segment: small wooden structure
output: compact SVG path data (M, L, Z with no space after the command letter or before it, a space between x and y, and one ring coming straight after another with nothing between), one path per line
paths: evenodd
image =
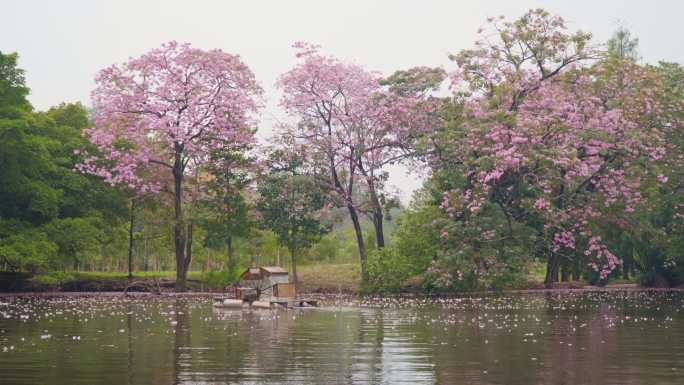
M276 297L292 298L296 297L296 288L294 283L278 283L273 286L273 296Z
M256 289L247 287L236 287L235 290L235 297L236 299L250 302L258 299L258 295L257 294Z
M280 284L289 284L289 275L287 271L278 266L263 266L261 267L251 267L244 271L240 276L241 286L244 286L256 289L258 296L264 295L277 296L274 292L276 286ZM292 296L295 296L294 291L291 291Z
M240 283L235 289L235 299L233 300L223 297L217 297L215 306L220 307L237 307L238 302L244 303L248 303L250 307L261 308L280 305L287 308L300 307L314 307L318 305L316 300L310 299L297 298L296 288L294 284L289 282L289 275L287 271L280 267L276 266L263 266L261 267L251 267L245 270L240 276Z
M251 267L241 274L240 279L243 280L260 280L272 286L277 283L289 283L289 272L278 266L262 266L260 267Z

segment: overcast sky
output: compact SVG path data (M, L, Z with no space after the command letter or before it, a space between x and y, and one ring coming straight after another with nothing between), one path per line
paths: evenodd
M263 1L147 0L60 0L2 0L0 7L0 52L19 52L21 68L26 69L31 101L37 109L45 109L65 101L80 101L88 105L94 74L101 68L141 54L169 40L188 42L200 48L220 48L228 52L239 54L252 69L266 91L268 103L259 132L261 138L267 137L274 122L283 113L278 110L278 92L273 88L277 76L292 67L294 60L291 44L295 41L306 41L322 45L324 51L384 73L419 65L451 67L446 55L472 46L478 28L487 17L502 15L512 18L522 15L527 9L541 7L564 17L571 28L592 32L597 42L606 41L619 24L626 26L640 39L640 52L645 62L664 60L684 63L684 33L681 24L684 13L684 0L549 0L545 1L517 0L464 1L460 0L388 0L384 1L360 0ZM405 202L420 184L419 178L408 176L403 168L391 169L391 182L398 187Z

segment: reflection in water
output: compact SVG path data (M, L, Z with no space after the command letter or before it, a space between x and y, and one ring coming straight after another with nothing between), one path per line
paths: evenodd
M133 316L133 310L131 304L126 305L126 324L128 332L127 335L127 368L128 378L127 384L129 385L134 384L135 363L134 359L133 336L134 333L132 324Z
M213 309L209 299L185 298L161 298L3 299L0 303L0 382L4 384L229 384L571 384L671 384L680 381L684 367L684 303L680 293L599 293L589 294L451 299L434 301L416 300L365 303L373 306L328 307L304 310L250 311Z

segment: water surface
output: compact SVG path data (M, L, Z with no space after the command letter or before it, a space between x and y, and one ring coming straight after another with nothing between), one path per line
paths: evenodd
M684 383L684 301L681 293L606 292L602 293L535 295L474 298L341 301L318 309L296 310L225 311L212 308L211 299L138 297L0 298L0 384L429 384L642 384L647 385Z

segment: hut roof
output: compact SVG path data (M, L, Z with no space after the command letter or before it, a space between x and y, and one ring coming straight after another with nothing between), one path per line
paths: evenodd
M253 267L246 270L240 275L240 279L247 280L258 280L262 279L261 269Z
M260 269L263 270L266 275L278 275L282 274L287 275L288 271L284 270L282 267L276 266L264 266Z
M240 279L245 280L262 280L265 276L276 275L288 275L289 272L278 266L264 266L260 267L251 267L246 270L240 275Z

